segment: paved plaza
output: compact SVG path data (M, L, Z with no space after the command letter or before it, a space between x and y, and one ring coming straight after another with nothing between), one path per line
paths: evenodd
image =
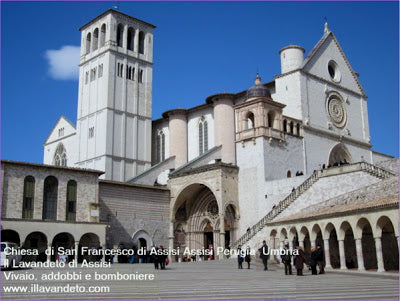
M2 299L108 299L112 300L117 299L388 299L399 300L398 274L364 273L362 274L328 272L324 275L312 276L305 268L305 274L302 278L294 275L285 277L283 270L275 265L270 265L270 269L264 272L260 267L249 269L238 270L235 260L182 263L171 263L166 270L154 270L153 264L115 264L108 268L74 268L52 269L39 268L9 271L2 271ZM38 292L38 286L32 286L33 282L50 290L52 286L74 286L78 285L88 290L92 287L98 290L102 287L106 287L110 291L97 293L47 292ZM52 281L41 280L42 274L62 272L64 275L68 272L82 275L91 274L92 280ZM127 276L142 274L148 276L154 274L154 280L94 280L95 273L100 274L106 274L113 278L118 274ZM24 293L5 293L5 287L27 287L28 291ZM19 274L37 278L36 280L6 279L6 272L8 277Z

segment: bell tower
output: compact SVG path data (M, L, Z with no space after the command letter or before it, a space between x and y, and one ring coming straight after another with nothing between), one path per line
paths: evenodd
M151 163L152 70L153 60L153 31L155 26L114 10L110 9L80 28L81 34L81 48L77 120L78 158L76 167L104 170L103 178L110 180L124 181L150 167Z

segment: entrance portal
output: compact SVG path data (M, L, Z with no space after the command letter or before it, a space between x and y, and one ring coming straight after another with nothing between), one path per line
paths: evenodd
M213 247L213 242L214 244L213 237L213 228L210 223L211 222L208 222L204 230L204 248L207 249L211 247Z

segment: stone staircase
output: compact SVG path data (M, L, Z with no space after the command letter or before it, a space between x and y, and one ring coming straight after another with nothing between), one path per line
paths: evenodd
M349 164L322 170L316 170L301 184L297 187L286 197L275 206L274 206L270 212L261 219L254 225L243 235L229 246L236 249L239 245L243 245L251 239L268 224L299 198L303 194L316 182L323 177L335 176L343 174L362 171L366 172L375 177L381 179L385 179L396 175L384 169L366 162L358 162L360 163Z

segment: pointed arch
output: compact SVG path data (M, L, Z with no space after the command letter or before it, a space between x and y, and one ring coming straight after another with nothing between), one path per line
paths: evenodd
M329 154L328 163L328 165L334 166L342 162L345 163L352 163L353 161L351 156L347 148L343 143L339 143L332 148Z
M59 143L56 149L53 160L53 165L58 166L67 166L67 155L66 150L63 144L61 143Z

